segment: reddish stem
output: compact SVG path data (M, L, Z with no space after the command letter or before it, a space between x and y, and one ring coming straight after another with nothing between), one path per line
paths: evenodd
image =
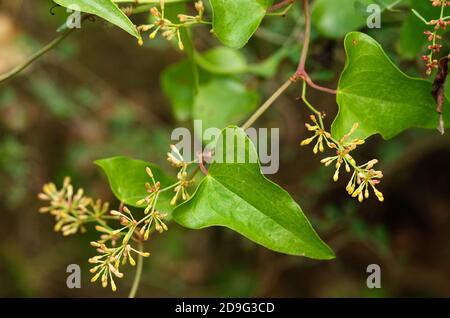
M199 169L201 170L204 175L208 175L208 170L205 165L204 156L204 154L203 153L199 153L198 156L199 163L198 164Z
M306 61L308 54L309 47L311 34L311 28L309 4L309 0L303 0L304 13L305 19L305 31L304 35L302 52L296 74L300 77L306 73L305 68Z
M304 79L310 87L323 92L335 95L337 94L337 90L336 90L321 86L313 82L312 80L306 72L305 71L306 78L304 78Z
M272 12L276 11L281 8L291 4L295 2L295 0L281 0L281 1L273 5L267 9L267 12Z
M295 81L299 79L305 80L309 86L317 90L327 93L336 95L337 91L333 89L327 88L314 83L307 72L305 68L308 55L309 48L311 35L311 17L309 5L309 0L303 0L304 13L305 19L305 31L304 35L302 52L297 69L295 73L290 80Z

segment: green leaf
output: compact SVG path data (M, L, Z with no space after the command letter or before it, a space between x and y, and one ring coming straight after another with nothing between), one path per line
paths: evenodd
M179 63L174 64L165 69L161 76L161 86L164 93L169 99L172 107L173 114L178 121L184 121L191 118L195 94L196 88L196 79L193 75L193 71L192 62L185 60Z
M183 226L193 229L200 229L213 226L221 226L229 228L237 232L251 240L271 250L291 255L300 255L316 259L334 259L334 253L318 236L298 205L286 191L264 177L261 172L257 157L256 149L243 130L236 127L228 127L219 137L217 145L224 145L215 148L215 160L210 167L208 175L202 181L193 197L175 209L173 213L174 220ZM248 160L244 163L219 163L218 158L223 158L225 154L233 155L238 160L246 157L255 159L253 164ZM236 145L245 145L244 151L237 151ZM227 135L233 138L234 143L227 141Z
M265 60L259 63L254 64L250 64L247 71L254 74L267 78L271 78L275 76L277 72L279 66L283 59L287 57L292 49L293 48L287 47L282 47Z
M121 28L133 36L139 38L138 32L135 26L118 6L110 0L52 0L56 3L64 7L74 9L73 6L77 6L81 12L84 12L96 15Z
M161 182L161 189L171 185L176 182L164 173L158 166L140 160L136 160L120 156L104 159L96 160L95 164L102 168L108 179L112 191L118 200L127 205L137 207L136 202L147 195L145 184L150 179L146 172L146 167L150 167L156 180ZM173 194L171 191L162 192L158 201L157 208L165 212L170 212L174 209L170 204L170 200Z
M357 30L364 26L370 13L366 13L366 8L371 4L378 1L381 6L382 10L384 10L386 5L394 2L394 0L384 0L380 1L368 0L340 0L336 1L324 0L316 0L313 5L312 10L312 22L321 34L330 38L339 38L351 31Z
M226 46L233 48L242 48L248 41L257 29L265 16L267 8L273 3L273 0L210 0L213 12L213 30L221 42Z
M196 63L205 70L211 73L222 75L239 74L247 71L248 65L245 57L240 51L232 49L227 47L220 46L205 52L201 54L197 53L195 56Z
M229 108L231 114L240 108L243 114L247 114L249 102L248 96L256 94L252 92L245 93L244 85L238 83L232 75L237 75L245 73L250 73L269 78L274 75L282 59L286 57L289 52L289 48L282 48L276 52L264 61L256 64L248 64L244 55L240 51L220 46L202 53L195 53L195 61L194 66L190 59L172 65L165 69L161 76L160 80L162 89L165 95L169 98L175 118L179 121L185 121L191 118L196 101L196 97L200 92L200 90L206 90L215 85L208 83L212 81L221 81L225 82L224 89L231 94L231 100L214 98L214 103L206 109L215 108L210 110L216 115L229 111L221 108ZM235 123L236 116L231 116L231 120L220 126L220 129L231 123ZM236 98L243 97L242 103L242 107L238 107ZM213 88L224 97L224 92L220 89ZM210 96L209 98L200 97L201 103L206 99L212 100ZM229 87L231 82L236 83L230 90ZM199 69L195 68L198 63ZM220 121L220 117L215 119ZM240 89L236 89L239 85Z
M387 56L380 45L370 36L357 32L351 32L345 39L345 47L347 54L347 63L339 81L337 99L339 107L339 112L332 126L332 132L335 137L339 138L349 131L353 124L357 122L361 125L353 136L365 139L371 135L379 133L386 139L391 138L409 128L429 128L434 129L438 127L438 115L435 110L435 102L431 94L432 90L432 84L426 80L410 77L403 73ZM444 114L447 127L450 123L450 112ZM444 109L450 109L448 99Z
M356 0L341 0L337 1L321 0L316 0L312 8L312 22L317 28L320 33L331 38L338 38L344 36L347 32L358 29L363 26L366 19L361 13L357 11Z
M194 90L194 94L196 94L198 90L200 78L199 80L199 72L197 64L195 60L195 51L192 38L192 33L190 29L184 28L180 31L180 33L181 39L184 44L185 50L189 64L191 69L190 76L192 76L193 80Z
M257 92L249 90L237 80L229 78L216 78L199 87L198 95L195 98L194 102L193 119L198 120L202 120L202 124L204 129L212 127L222 129L231 124L238 124L251 114L255 110L258 105L259 100L259 96Z
M236 75L246 73L250 73L268 78L273 77L276 72L281 61L289 54L289 47L283 47L277 51L265 60L259 63L253 64L249 64L241 51L225 47L217 47L202 53L198 53L195 55L195 59L198 65L206 71L218 75Z
M243 84L236 79L230 76L225 76L228 72L225 66L222 66L220 60L215 65L211 56L217 57L216 52L208 56L209 67L213 68L218 72L213 74L205 71L204 63L199 71L199 85L196 90L196 84L195 76L192 75L192 66L189 61L183 61L167 68L163 73L161 77L161 86L165 95L169 98L173 112L177 120L182 121L192 118L204 120L208 127L215 127L222 128L231 123L237 123L257 106L256 104L259 100L257 92L252 91L248 91ZM270 71L269 67L263 66L262 72ZM247 63L245 69L249 69Z

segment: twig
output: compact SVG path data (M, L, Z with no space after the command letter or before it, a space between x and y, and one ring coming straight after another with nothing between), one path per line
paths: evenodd
M433 83L433 87L432 94L435 100L436 104L436 110L439 115L439 119L438 130L442 135L445 133L445 126L443 118L443 111L445 100L445 85L449 72L450 55L446 56L439 61L439 65L438 72L435 79Z
M303 81L303 83L301 99L307 106L311 111L317 115L320 125L321 128L324 129L324 126L322 118L324 116L317 110L316 110L308 100L306 94L307 82L305 81Z
M305 19L305 32L303 42L303 47L298 66L296 71L292 77L288 80L247 120L247 121L242 127L244 130L252 126L257 119L265 112L290 85L300 79L302 79L304 83L302 98L305 103L309 106L312 106L306 101L305 94L306 84L315 89L324 92L331 94L336 95L338 91L327 88L314 83L306 71L305 68L310 43L311 31L311 20L310 15L309 0L303 0ZM286 5L289 1L281 1L278 5L282 4ZM320 115L319 120L323 117ZM315 109L314 112L318 112Z
M300 57L299 64L297 69L296 74L300 76L306 73L305 68L306 60L308 55L311 33L311 28L309 4L309 0L303 0L304 13L305 17L305 30L303 44L302 52Z
M75 30L76 29L67 29L59 36L45 46L34 54L26 61L22 64L16 67L7 73L2 75L0 75L0 84L13 77L18 74L25 69L36 60L58 45L61 42Z
M135 275L131 289L128 298L135 298L140 282L142 273L143 261L143 256L140 254L138 254L137 262L137 266ZM143 250L143 246L142 242L138 242L138 249L141 253Z
M255 121L268 109L289 86L293 83L292 79L289 79L258 109L247 121L242 127L243 130L247 129L252 126Z
M291 79L294 81L301 79L307 83L311 87L317 90L327 93L337 95L337 90L327 88L319 85L313 82L306 70L306 63L308 55L309 48L311 35L311 15L309 5L309 0L303 0L304 13L305 17L305 30L303 42L303 46L302 51L297 69L295 73Z
M305 78L304 79L309 86L317 90L334 95L338 94L337 93L337 90L332 89L321 86L313 82L311 78L310 78L308 74L305 74Z

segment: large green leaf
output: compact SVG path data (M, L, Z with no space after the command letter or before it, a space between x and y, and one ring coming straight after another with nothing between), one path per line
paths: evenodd
M193 120L202 120L202 124L204 129L212 127L222 129L231 124L239 124L255 110L258 105L259 97L257 92L249 90L237 80L230 78L216 78L199 87L198 95L194 98Z
M273 0L210 0L213 12L213 28L215 33L223 44L232 48L240 48L245 45L259 26L265 15L267 9L273 2Z
M139 37L136 27L129 19L120 8L110 0L52 0L56 3L64 7L67 7L73 9L73 6L77 6L81 12L84 12L96 15L121 28L133 36L137 38Z
M339 112L332 126L332 132L335 137L341 137L350 130L353 124L357 122L361 125L354 135L363 138L379 133L386 139L391 138L409 128L438 128L438 115L435 110L435 102L432 96L432 84L425 80L410 77L403 73L387 56L380 45L372 38L364 33L352 32L345 37L345 47L347 54L347 62L339 82L337 100L339 107ZM446 126L450 125L450 112L445 112L445 117ZM444 109L450 109L447 101Z
M127 205L137 207L136 202L147 195L145 183L151 181L146 172L146 167L150 167L156 180L161 182L161 188L169 186L175 182L172 178L168 176L157 166L140 160L136 160L121 156L97 160L96 159L95 164L102 168L108 179L110 187L114 194L119 200ZM170 205L170 199L173 194L170 190L162 193L159 198L157 208L165 212L169 212L174 209Z
M243 130L235 127L229 127L222 132L218 140L216 149L215 160L210 167L208 175L204 178L193 197L188 201L176 208L173 213L174 220L181 225L193 229L199 229L214 226L221 226L229 228L241 234L251 240L272 250L291 255L300 255L316 259L334 259L334 253L318 236L298 205L286 191L264 177L261 172L257 157L256 149ZM224 158L227 154L235 157L235 163L223 163L217 158ZM253 163L249 160L238 162L244 158L255 158ZM238 151L236 145L246 145ZM233 138L234 142L227 141L227 137Z

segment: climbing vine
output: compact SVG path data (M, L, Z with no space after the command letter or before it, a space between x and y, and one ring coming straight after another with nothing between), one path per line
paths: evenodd
M443 134L446 123L450 123L448 96L445 89L449 58L444 39L450 20L448 13L450 1L434 0L427 2L426 12L422 12L412 3L411 7L402 7L427 28L423 33L427 42L415 54L416 61L421 57L425 63L425 76L434 78L434 82L406 75L387 55L380 44L369 35L355 31L364 25L365 18L354 14L356 2L364 4L368 1L342 1L342 17L332 16L337 2L322 1L294 0L275 2L271 0L210 0L208 4L201 1L161 0L53 0L60 6L70 8L76 5L83 14L82 21L96 15L129 33L141 47L150 44L159 34L186 55L186 59L168 68L162 75L162 89L171 102L175 118L181 121L200 119L209 127L222 129L212 150L197 154L195 161L187 158L172 144L166 158L177 172L175 176L150 163L125 157L102 158L95 162L106 174L112 191L121 204L113 210L109 204L87 196L82 189L75 190L69 178L65 179L60 189L53 183L45 184L38 197L47 204L39 210L55 217L55 230L65 236L85 232L93 224L99 238L91 243L97 254L88 260L92 265L92 282L100 281L103 287L110 286L113 291L117 290L116 279L123 277L122 267L128 264L138 267L130 296L136 296L144 258L150 256L144 245L155 232L161 234L167 232L172 222L191 229L219 226L226 227L267 248L278 252L321 260L334 259L334 252L316 233L300 207L288 193L263 175L259 162L225 162L218 159L227 154L237 157L243 152L236 145L243 145L245 157L257 157L257 149L246 133L286 90L296 86L301 93L299 104L310 110L310 122L305 123L306 130L313 135L299 142L301 147L310 145L322 164L334 167L333 180L337 182L346 176L346 192L361 203L372 195L380 202L385 201L381 183L383 172L377 169L378 159L358 164L356 152L370 136L378 134L387 140L410 128L439 129ZM274 19L286 16L299 7L301 11L301 38L289 38L275 54L262 63L249 64L240 51L257 31L264 19ZM309 50L313 29L321 35L338 38L345 35L346 64L336 88L325 87L316 83L307 71ZM258 107L258 95L241 83L236 75L249 74L267 79L274 76L281 61L287 57L287 47L301 47L296 69L270 97ZM308 89L335 96L339 111L330 128L326 126L326 114L314 106L307 98ZM0 77L0 82L10 79L69 36L75 29L63 28L61 35L21 65ZM194 27L205 29L211 38L216 38L223 45L200 52L196 48ZM403 2L386 0L382 9L392 11ZM133 16L145 13L149 23L135 25ZM214 99L222 99L225 104L218 112ZM325 18L334 22L333 27L324 23ZM223 142L231 137L236 143Z

